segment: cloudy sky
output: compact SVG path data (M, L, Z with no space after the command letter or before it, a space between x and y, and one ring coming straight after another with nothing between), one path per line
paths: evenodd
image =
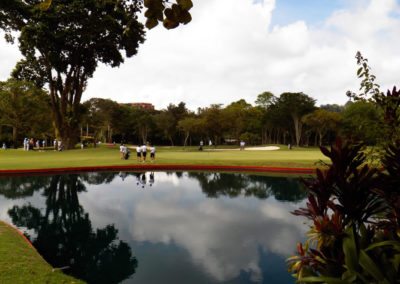
M356 61L354 57L358 49L368 58L379 83L385 88L398 84L400 65L400 54L398 50L400 43L400 0L193 0L195 6L191 10L193 19L191 23L170 32L160 27L147 32L146 41L140 48L138 55L127 60L121 67L113 69L106 66L100 66L89 84L83 99L94 97L108 98L121 102L150 102L160 109L171 103L185 102L190 109L195 109L213 104L228 104L243 98L250 103L254 103L256 96L266 90L278 95L284 92L303 92L317 99L317 104L337 103L342 104L347 101L346 90L358 90L359 82L356 76ZM16 46L9 46L2 40L0 46L0 80L5 80L20 55Z

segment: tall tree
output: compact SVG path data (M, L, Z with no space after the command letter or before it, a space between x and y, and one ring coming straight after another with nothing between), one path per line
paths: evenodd
M262 119L261 117L262 123L262 138L261 140L263 144L271 141L271 137L274 127L272 121L268 112L270 112L271 107L275 104L277 99L273 93L267 91L258 95L256 100L255 103L258 107L262 113Z
M258 105L266 109L267 109L276 102L276 98L273 93L267 91L258 95L256 101L255 100L256 105Z
M328 131L334 131L338 129L339 124L341 117L339 113L335 112L328 111L324 109L318 109L313 112L304 116L302 119L302 122L309 126L314 131L318 134L319 140L319 146L322 146L324 136L326 135Z
M223 109L222 116L224 121L225 127L230 137L232 137L239 140L241 134L246 131L246 123L249 116L249 113L252 106L243 99L232 103Z
M201 119L197 118L193 116L189 116L184 118L178 122L178 129L179 129L184 132L185 136L184 141L184 147L186 147L188 139L190 138L193 133L199 133L200 131L201 126L202 122Z
M39 137L43 138L47 135L51 135L53 129L50 118L48 116L50 109L50 104L46 92L39 88L28 82L11 79L5 82L0 82L0 125L11 127L13 130L12 138L14 147L17 147L21 135Z
M203 133L214 141L214 145L218 145L226 127L223 122L222 115L222 110L221 105L217 104L213 104L209 107L201 110L200 115L202 122Z
M298 93L293 93L287 92L282 94L281 94L276 103L281 111L285 113L291 117L293 122L295 135L296 145L299 146L302 132L302 128L303 124L301 118L306 114L312 112L315 108L315 100L302 92Z
M39 84L48 84L55 125L59 136L63 141L66 148L73 148L78 139L79 134L80 110L80 102L88 81L93 75L99 62L115 67L124 62L123 51L126 57L130 57L136 54L140 43L144 42L144 27L136 18L142 7L142 0L109 0L105 1L91 0L77 0L65 1L61 0L31 1L16 0L12 1L0 1L0 28L6 31L6 39L10 42L14 41L12 31L19 32L19 47L24 58L17 65L12 75L18 78L34 79ZM147 10L145 15L148 19L147 26L152 29L159 21L163 21L166 28L173 28L182 23L190 22L190 15L188 11L192 5L191 0L181 0L167 8L165 0L148 0L143 2Z
M112 142L112 134L116 123L117 117L117 113L120 106L118 103L109 99L93 98L83 103L83 105L87 110L86 116L84 114L83 125L87 123L94 131L96 138L108 142Z
M171 104L168 105L167 109L163 110L161 113L156 116L156 123L161 133L164 133L164 137L169 140L172 146L173 146L178 139L179 135L178 122L183 119L189 115L189 111L186 107L185 102L181 102L177 105Z
M374 104L369 102L363 101L360 101L352 103L348 103L343 113L342 124L341 130L343 135L353 140L357 140L365 142L366 144L373 145L381 141L382 138L387 139L384 129L381 124L383 117L382 110L377 108Z

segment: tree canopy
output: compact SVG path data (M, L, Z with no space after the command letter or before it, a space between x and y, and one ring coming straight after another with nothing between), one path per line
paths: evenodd
M45 138L50 134L52 130L51 117L49 117L50 107L49 99L45 91L35 86L29 82L10 79L10 80L4 82L0 82L0 126L12 127L12 137L11 139L14 147L17 147L19 142L19 138L30 136Z
M178 0L172 5L163 0L147 0L143 1L135 0L109 0L105 1L91 0L73 0L69 1L55 0L37 1L8 0L0 2L0 28L6 32L6 41L14 43L13 32L18 32L19 47L23 57L13 72L13 76L20 79L34 80L40 86L46 85L49 90L54 121L58 136L62 139L66 148L73 148L78 139L81 111L80 102L88 81L93 75L99 63L103 63L115 68L124 62L124 57L131 57L137 53L139 45L144 42L145 31L143 26L138 20L138 14L144 8L143 3L147 10L145 15L148 19L146 25L150 28L154 27L159 21L163 21L165 28L174 28L181 23L185 24L189 22L191 17L188 11L192 6L191 0Z

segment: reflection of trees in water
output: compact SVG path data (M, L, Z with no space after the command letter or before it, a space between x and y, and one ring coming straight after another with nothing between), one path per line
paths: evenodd
M11 199L15 199L30 196L32 196L34 192L39 190L49 185L50 181L50 176L12 176L10 177L0 177L0 194L5 196L7 198Z
M0 195L4 195L5 197L11 199L15 199L25 197L32 196L35 191L39 191L40 189L47 188L54 176L33 176L20 176L0 177ZM111 183L118 174L119 173L113 172L88 172L79 174L80 180L87 182L89 184L105 184Z
M281 177L271 177L242 174L223 173L191 172L188 176L198 180L203 191L208 197L216 197L223 196L236 197L240 195L249 196L253 196L264 199L273 196L278 200L283 201L299 201L304 199L306 195L306 192L301 182L297 179Z
M51 177L49 185L44 188L43 195L47 198L45 210L41 210L30 205L15 206L8 212L15 225L34 230L36 237L31 237L32 243L43 257L55 267L69 267L66 272L90 283L118 283L127 278L134 273L137 266L137 260L132 255L129 245L122 241L118 241L118 231L112 224L101 229L93 230L88 213L84 212L83 208L79 203L78 192L86 190L79 175L59 175Z
M118 174L117 172L88 172L84 173L81 173L80 176L82 180L90 184L94 184L96 185L103 184L107 184L111 183Z

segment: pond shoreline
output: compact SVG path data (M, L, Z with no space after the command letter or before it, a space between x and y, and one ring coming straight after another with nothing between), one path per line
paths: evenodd
M302 168L280 167L258 166L237 166L215 165L193 165L171 164L162 164L158 165L152 164L143 164L139 165L121 165L74 167L32 169L18 169L0 170L0 176L13 175L40 174L65 173L85 172L96 171L129 171L133 170L142 171L164 171L162 170L171 171L176 170L195 171L199 171L203 170L208 171L217 171L240 172L278 173L289 174L315 174L316 168Z

